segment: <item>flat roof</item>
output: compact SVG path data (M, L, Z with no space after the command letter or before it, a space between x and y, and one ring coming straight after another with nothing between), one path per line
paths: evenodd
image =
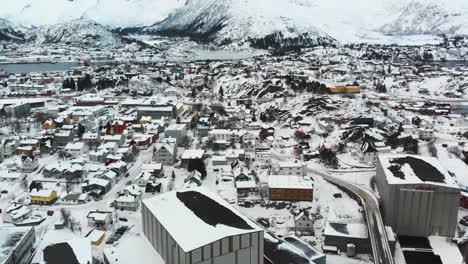
M385 174L385 176L389 184L430 184L444 186L459 189L453 178L449 174L443 167L438 159L430 157L425 157L416 155L398 154L392 154L390 155L378 155L379 162Z
M182 155L181 159L201 159L205 153L205 150L199 149L188 149L187 151L186 149Z
M292 175L270 175L268 178L268 182L269 188L291 189L313 189L313 184L311 181L307 181L302 178L303 177Z
M149 199L143 200L143 203L171 235L181 248L186 252L188 252L227 237L255 232L264 231L260 227L237 210L219 196L203 188L193 188L193 189L181 191L172 191Z
M324 235L341 237L356 238L367 239L368 237L368 230L366 225L365 224L357 223L339 223L329 222L327 221L325 226Z

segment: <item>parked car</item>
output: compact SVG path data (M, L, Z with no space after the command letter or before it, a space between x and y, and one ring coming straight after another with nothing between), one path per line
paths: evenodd
M461 219L459 222L460 224L464 226L468 226L468 221L464 219Z
M266 228L269 228L271 226L270 221L266 218L258 218L257 221L258 223Z
M129 220L127 218L121 217L117 219L119 219L119 221L127 222Z
M8 194L8 191L6 190L2 190L0 193L3 194Z
M48 216L52 216L54 213L54 211L52 210L48 210L47 213Z

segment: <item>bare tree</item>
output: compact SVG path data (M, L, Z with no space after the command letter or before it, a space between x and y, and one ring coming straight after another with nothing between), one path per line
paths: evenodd
M25 176L20 183L20 187L25 191L29 191L29 184L27 179L26 178Z
M62 208L61 207L60 212L63 222L64 226L70 228L72 230L73 227L72 226L71 212L68 210L64 208Z

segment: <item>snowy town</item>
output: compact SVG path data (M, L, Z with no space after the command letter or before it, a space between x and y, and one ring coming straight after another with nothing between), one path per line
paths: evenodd
M39 47L0 41L0 264L7 264L197 264L462 264L468 257L468 64L460 54L468 50L468 39L447 39L443 45L399 46L362 44L317 46L296 51L232 51L234 57L225 57L219 49L204 55L180 51L198 45L184 39L177 47L170 39L159 42L140 39L122 48L104 49L57 45Z

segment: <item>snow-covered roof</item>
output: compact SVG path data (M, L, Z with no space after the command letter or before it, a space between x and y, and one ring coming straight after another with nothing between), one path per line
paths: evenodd
M205 150L199 149L187 149L189 150L185 150L181 157L183 160L196 159L201 159L203 156L205 152Z
M251 188L257 188L257 185L255 181L237 181L236 184L236 188L240 189Z
M293 175L270 175L268 178L268 182L269 188L291 189L308 189L312 190L313 189L313 185L310 181L306 181L301 178L301 177Z
M113 212L96 211L90 211L87 216L87 218L91 218L95 221L105 221L112 213Z
M157 219L185 252L188 252L226 237L262 231L261 228L225 201L220 197L203 188L194 188L186 191L172 191L143 201L147 208Z
M329 222L327 221L325 226L324 233L325 236L334 236L341 237L356 238L367 239L368 237L368 232L367 227L365 224L357 223L337 223Z
M379 155L378 159L387 180L389 184L428 184L444 186L452 188L459 188L453 179L436 158L413 155L401 154L391 154L389 155Z
M87 238L92 242L96 242L100 240L105 234L105 232L100 230L94 229L89 233L87 234L86 238Z
M30 191L30 196L38 197L42 197L47 198L51 196L51 194L55 191L51 190L44 189L40 190L34 189Z
M141 171L147 171L162 170L163 164L161 163L149 163L147 164L143 164L141 168Z

